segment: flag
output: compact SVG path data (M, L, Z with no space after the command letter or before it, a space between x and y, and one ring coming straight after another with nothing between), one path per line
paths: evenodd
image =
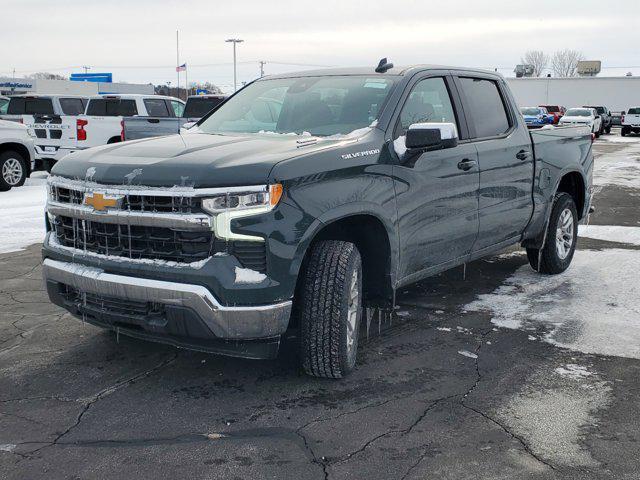
M185 62L184 64L181 65L176 67L176 72L186 71L187 67Z

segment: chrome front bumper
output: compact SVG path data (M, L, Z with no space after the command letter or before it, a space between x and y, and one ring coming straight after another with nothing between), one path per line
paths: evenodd
M187 284L139 278L107 273L101 269L46 258L43 263L43 274L45 282L55 282L72 287L82 292L138 302L150 302L178 307L185 307L195 312L211 331L214 336L220 339L228 339L247 340L274 337L286 332L293 302L288 301L275 304L258 306L222 306L207 288L197 285Z

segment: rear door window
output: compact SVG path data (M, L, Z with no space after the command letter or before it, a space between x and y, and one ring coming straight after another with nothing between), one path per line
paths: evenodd
M144 104L146 108L148 116L155 117L169 117L170 115L167 105L163 99L149 99L144 99Z
M93 99L89 101L86 114L90 116L134 116L138 114L135 100L131 99L116 99L111 98L107 99Z
M68 115L79 115L83 114L85 109L85 105L81 98L60 98L60 104L63 114Z
M53 101L49 98L23 98L11 98L9 104L7 113L19 115L26 114L31 114L54 115Z
M498 136L504 134L510 129L511 125L505 104L496 81L486 79L476 78L460 77L460 82L466 102L464 107L467 119L475 128L475 138L481 138Z
M193 97L188 99L186 107L184 113L184 117L191 118L201 118L214 108L218 106L225 99L223 98L210 97L196 98Z

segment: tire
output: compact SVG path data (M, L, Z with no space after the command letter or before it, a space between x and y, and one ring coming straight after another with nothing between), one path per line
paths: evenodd
M605 128L605 132L606 134L610 134L611 132L612 126L609 126Z
M566 193L558 193L555 197L547 231L545 244L542 250L527 247L527 257L532 268L540 273L547 274L560 274L568 268L574 255L577 241L578 223L578 217L575 203L572 197Z
M627 131L623 128L621 130L621 136L623 137L627 135Z
M319 242L312 247L309 260L303 273L302 283L296 303L297 310L300 316L300 350L303 368L307 374L317 377L341 379L355 368L358 343L358 336L362 315L362 264L359 252L353 243L342 241L329 240Z
M20 187L25 183L27 176L27 172L26 163L22 155L14 151L9 150L0 154L0 191L6 191L14 187Z

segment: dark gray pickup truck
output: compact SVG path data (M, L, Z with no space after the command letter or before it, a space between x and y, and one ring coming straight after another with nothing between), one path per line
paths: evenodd
M367 308L393 308L396 291L401 287L515 244L525 246L531 266L542 274L559 274L569 266L575 249L578 223L590 209L593 161L591 132L579 126L529 131L503 78L491 72L438 66L396 68L383 62L376 68L326 70L265 77L246 86L198 123L196 133L108 145L70 155L56 165L48 183L47 234L43 249L44 277L51 300L86 321L124 334L191 349L250 358L270 358L277 354L281 337L290 329L299 340L303 369L311 375L338 378L354 369L360 328ZM274 110L272 119L261 110L267 104Z

